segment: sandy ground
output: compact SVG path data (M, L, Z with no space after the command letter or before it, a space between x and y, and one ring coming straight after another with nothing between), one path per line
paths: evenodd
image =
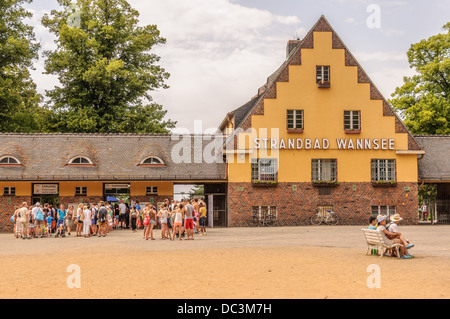
M327 298L450 298L450 226L405 226L400 229L417 245L413 249L416 258L409 260L400 260L396 258L367 256L363 235L359 226L310 227L208 229L208 237L196 236L194 241L169 241L159 239L160 233L155 231L155 241L144 241L141 233L134 234L127 230L114 231L107 238L48 238L27 240L15 239L12 234L0 234L0 298L53 298L74 299L81 298L198 299ZM373 274L367 270L370 265L379 266L381 288L369 288L366 281ZM68 288L67 281L75 274L68 270L69 265L79 265L81 288Z

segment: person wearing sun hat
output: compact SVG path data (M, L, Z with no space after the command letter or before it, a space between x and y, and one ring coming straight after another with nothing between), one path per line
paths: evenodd
M401 244L400 249L400 258L404 259L408 259L413 258L407 254L407 251L405 246L403 242L399 238L401 234L389 232L386 228L386 224L387 218L386 216L379 216L377 220L378 224L377 231L381 232L383 240L387 245L391 245L395 243ZM391 237L392 239L388 238Z
M410 248L414 247L414 244L410 244L408 240L404 237L404 235L400 233L398 227L398 223L404 219L398 214L394 214L394 215L390 217L391 224L389 225L388 230L388 231L392 233L396 233L400 234L399 238L405 246L406 249L410 249ZM407 253L412 256L409 252L408 250Z

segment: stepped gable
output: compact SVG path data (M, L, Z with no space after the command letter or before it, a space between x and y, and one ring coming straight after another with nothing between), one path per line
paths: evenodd
M235 129L240 128L245 130L251 128L251 115L264 115L264 99L276 99L277 95L276 82L289 82L289 65L301 65L301 53L302 49L314 49L314 32L332 32L332 49L345 49L345 65L351 67L358 67L357 78L358 83L366 83L370 84L370 100L382 100L383 116L395 116L395 133L408 133L408 150L421 150L420 146L390 105L349 50L335 31L331 26L326 18L322 15L313 27L302 40L296 41L290 41L288 44L288 52L290 52L287 59L277 71L269 77L267 83L259 91L257 96L252 99L252 101L246 104L248 111L246 115L240 119L239 123L235 122Z

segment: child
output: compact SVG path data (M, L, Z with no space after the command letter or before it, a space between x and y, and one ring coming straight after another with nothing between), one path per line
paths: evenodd
M377 230L376 224L377 222L376 218L374 216L370 216L369 220L369 224L368 229L373 230Z
M49 213L48 211L46 221L47 234L50 236L53 236L51 235L52 229L52 223L54 220L53 216L52 218L50 211ZM45 208L44 210L46 210Z
M62 236L60 237L65 237L64 230L64 219L58 219L57 224L57 233L55 237Z

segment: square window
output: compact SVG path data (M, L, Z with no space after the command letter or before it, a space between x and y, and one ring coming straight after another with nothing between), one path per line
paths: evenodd
M316 84L320 85L324 85L328 84L328 86L323 86L325 87L329 87L330 79L330 67L328 66L317 66L316 69Z
M75 187L75 194L76 196L85 195L87 194L87 187Z
M361 130L360 119L360 111L344 111L344 130L349 131Z
M270 221L274 221L278 219L278 215L277 206L252 206L252 218L255 222L255 220L260 221L264 221L268 222Z
M4 191L3 195L5 196L9 195L10 196L14 196L15 194L15 187L4 187Z
M303 110L287 110L287 129L290 130L302 130L303 128Z
M396 161L393 159L372 159L371 163L371 167L372 181L375 182L383 181L390 182L396 182Z
M154 186L150 186L146 187L146 194L149 195L157 195L158 193L158 187Z
M312 159L312 182L320 182L322 181L329 182L337 181L337 159Z
M278 163L277 159L269 158L267 159L252 159L251 169L252 181L265 182L263 181L270 182L276 182L277 180Z
M372 206L372 216L376 217L379 215L381 215L389 217L395 214L396 214L396 206L390 206L384 205L386 206L380 205L382 206Z

